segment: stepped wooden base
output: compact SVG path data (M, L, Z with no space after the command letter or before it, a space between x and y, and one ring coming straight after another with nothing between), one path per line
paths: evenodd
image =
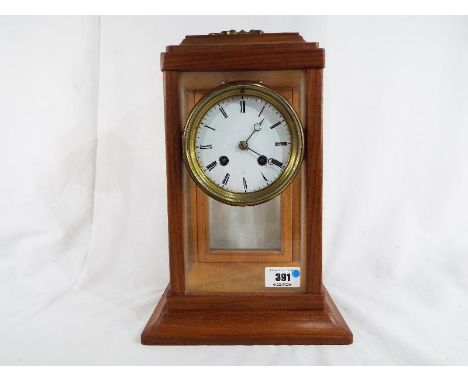
M274 345L289 344L337 345L351 344L354 339L351 332L325 288L325 306L323 310L296 311L187 311L180 310L168 311L166 302L167 290L162 296L141 336L142 345L238 345L243 344L247 345L262 344Z

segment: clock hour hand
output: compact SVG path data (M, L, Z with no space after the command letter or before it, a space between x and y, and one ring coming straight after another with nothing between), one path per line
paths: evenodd
M266 156L260 154L254 150L248 147L247 148L247 149L253 152L258 155L257 162L260 166L265 166L268 162L268 160Z
M270 165L274 165L280 168L284 167L283 166L283 163L273 158L269 158L269 159L265 156L260 154L254 150L249 147L247 147L247 150L249 150L253 152L259 156L257 160L258 164L262 166L266 165L268 162Z
M254 150L249 147L247 147L247 149L253 152L259 156L261 156L261 154L260 154Z

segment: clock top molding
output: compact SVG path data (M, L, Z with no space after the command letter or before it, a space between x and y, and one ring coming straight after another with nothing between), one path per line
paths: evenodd
M296 69L323 68L325 64L324 50L315 42L307 42L297 33L254 33L229 31L215 34L186 36L180 45L172 45L167 47L165 52L161 53L161 71L215 71L238 70L281 70Z

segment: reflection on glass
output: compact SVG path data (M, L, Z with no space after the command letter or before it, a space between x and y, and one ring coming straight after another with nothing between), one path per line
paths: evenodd
M236 207L223 204L209 197L209 207L210 249L231 249L268 250L281 250L280 205L280 196L268 202L260 205L247 207Z

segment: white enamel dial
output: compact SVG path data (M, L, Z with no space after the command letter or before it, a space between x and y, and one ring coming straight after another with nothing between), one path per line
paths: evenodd
M278 178L287 166L291 153L291 132L285 118L274 106L263 99L252 95L237 95L223 99L208 110L197 127L195 142L196 157L201 167L208 178L217 185L225 190L237 193L248 193L257 191L269 186Z

